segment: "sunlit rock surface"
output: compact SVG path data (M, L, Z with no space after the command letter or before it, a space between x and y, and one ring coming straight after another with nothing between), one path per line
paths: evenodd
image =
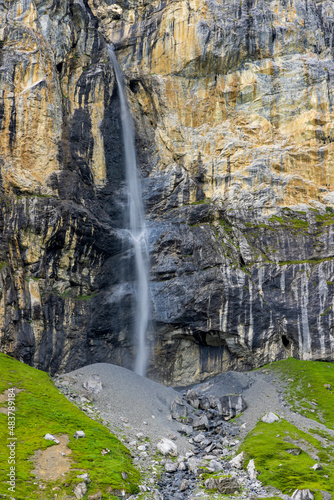
M0 156L2 175L2 254L1 348L35 365L52 371L67 370L92 362L109 361L131 367L133 360L132 326L133 322L132 259L123 231L124 167L117 94L105 43L113 43L126 78L129 104L135 119L138 159L142 175L149 233L153 325L149 337L151 348L149 375L165 383L184 385L225 370L249 368L291 355L305 359L333 360L334 336L334 130L333 126L334 36L334 9L332 1L275 1L225 0L155 1L135 0L112 2L108 0L70 1L15 1L1 3ZM128 262L126 275L120 277L121 261Z

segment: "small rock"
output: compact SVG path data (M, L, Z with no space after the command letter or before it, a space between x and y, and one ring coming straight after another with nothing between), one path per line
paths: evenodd
M48 433L44 436L44 439L55 442L57 444L61 443L60 442L57 438L52 435Z
M194 457L190 457L192 458L189 458L187 463L189 471L192 472L196 474L197 470L200 466L201 465L200 460Z
M87 437L86 436L84 432L85 431L83 431L79 430L81 431L76 431L73 437L76 439L83 438Z
M329 492L321 491L322 496L322 500L332 500L333 497L332 496Z
M182 434L186 435L190 435L193 431L193 430L192 426L188 425L186 425L184 424L179 431Z
M305 489L301 490L297 489L292 495L292 500L314 500L314 496L309 489Z
M332 389L331 390L331 385L329 384L324 384L324 386L327 390L331 391Z
M177 456L177 446L172 440L165 438L164 438L159 441L157 445L157 449L162 455L167 456L165 455Z
M166 472L170 472L171 473L176 472L178 468L178 464L173 462L166 462L165 467Z
M92 394L97 394L101 392L103 388L102 385L101 378L97 375L93 375L83 382L83 387L88 391L94 393Z
M319 463L317 463L311 467L313 470L323 470L323 466Z
M219 462L215 460L211 460L209 463L209 469L213 472L218 472L222 470L223 468L223 467Z
M109 449L104 449L102 450L101 451L101 455L105 455L111 452L110 451Z
M81 482L83 483L80 483L75 486L74 485L73 491L75 496L78 500L82 499L87 492L87 487L85 482Z
M265 414L261 419L263 422L271 424L272 423L279 420L279 417L273 413L272 412L268 412L270 413Z
M122 478L123 480L127 480L128 478L128 474L124 471L121 472Z
M201 433L197 434L194 438L193 436L193 441L197 443L200 443L205 440L205 435Z
M144 434L140 432L136 434L136 437L139 439L143 439L144 438Z
M184 471L188 468L187 467L185 463L185 461L184 463L183 461L179 463L178 468L180 471Z
M77 478L82 479L83 479L84 482L88 484L92 482L91 481L89 477L88 473L84 473L79 475L78 474Z
M243 465L245 457L245 453L243 452L242 452L235 457L229 462L231 466L236 468L241 469Z
M257 474L254 461L255 460L251 459L248 464L247 467L247 471L249 476L251 480L256 480Z
M136 448L140 451L146 451L146 445L141 445Z
M301 454L301 450L297 448L293 448L291 449L286 449L285 451L290 454L295 456L299 456Z
M180 486L180 490L181 492L185 491L190 487L191 483L191 481L187 480L183 480Z

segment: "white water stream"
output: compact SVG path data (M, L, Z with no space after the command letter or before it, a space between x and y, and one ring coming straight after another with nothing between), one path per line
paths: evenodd
M125 156L126 176L128 195L129 229L130 235L134 250L136 273L136 283L135 287L136 303L135 325L134 332L137 349L134 372L144 377L147 363L147 355L146 336L148 327L150 306L149 299L148 256L145 219L140 181L138 175L137 168L133 119L130 113L125 95L123 74L120 68L115 54L111 46L108 47L109 56L115 72L120 103L122 130Z

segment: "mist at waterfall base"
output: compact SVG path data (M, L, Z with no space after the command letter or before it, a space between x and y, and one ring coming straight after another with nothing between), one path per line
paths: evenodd
M149 321L150 306L149 295L148 262L149 258L146 237L146 228L140 181L138 176L135 145L134 126L133 120L128 107L125 95L124 82L123 75L112 47L108 46L109 57L114 69L119 97L120 103L122 131L125 158L126 180L128 199L127 207L129 220L129 229L130 239L134 249L136 276L135 288L136 306L134 328L134 339L137 349L134 371L138 374L143 376L145 375L148 358L148 351L146 343L146 337Z

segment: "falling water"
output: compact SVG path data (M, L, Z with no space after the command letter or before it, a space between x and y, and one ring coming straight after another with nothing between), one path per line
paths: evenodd
M128 107L125 95L123 75L112 47L109 46L108 50L110 59L114 69L116 78L121 110L121 117L126 169L126 179L128 194L128 206L130 231L130 235L134 250L136 271L136 304L135 327L135 334L137 346L137 352L135 366L135 372L140 375L145 375L147 359L146 339L149 317L148 263L148 252L146 238L146 229L140 182L138 176L137 170L133 120Z

